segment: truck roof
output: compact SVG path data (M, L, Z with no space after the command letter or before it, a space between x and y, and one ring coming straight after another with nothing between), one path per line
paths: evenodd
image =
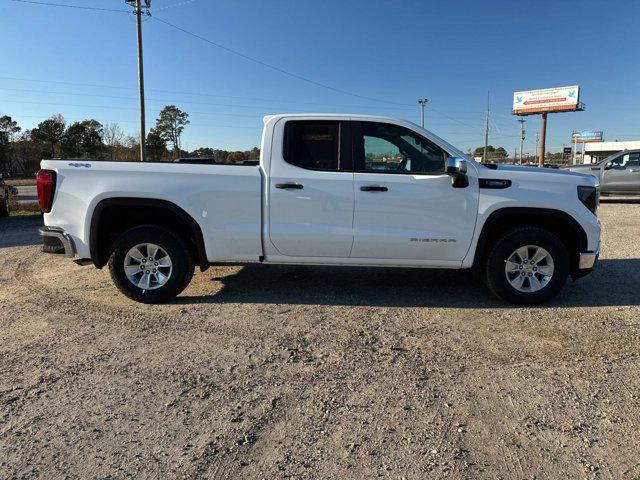
M362 119L363 120L380 120L384 121L407 122L407 120L397 117L382 116L376 115L351 114L321 113L297 113L293 114L283 114L265 115L262 122L266 123L270 120L274 119L296 117L307 118L311 117L344 119L348 118L354 120Z

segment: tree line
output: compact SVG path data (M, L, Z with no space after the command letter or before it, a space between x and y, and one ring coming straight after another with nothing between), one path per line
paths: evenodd
M504 162L509 158L508 152L502 147L495 148L491 145L487 145L487 161ZM545 163L561 164L566 163L569 159L565 156L563 152L557 152L553 153L546 150L545 155ZM537 163L538 159L537 151L532 153L525 153L522 157L522 162L527 164L532 163ZM469 149L469 154L474 157L483 157L484 153L484 146L478 146L472 153ZM514 158L509 161L517 163L521 160L520 159L519 155L516 153Z
M139 141L137 137L125 133L117 123L102 124L93 118L68 124L62 115L57 114L39 123L35 128L24 130L8 115L0 116L0 173L30 176L37 172L40 160L46 158L89 158L99 160L122 161L139 161ZM157 162L169 162L181 157L211 158L217 163L235 163L240 161L258 159L260 154L259 148L243 151L230 151L207 147L199 148L190 152L181 149L181 139L184 129L189 123L188 114L172 104L163 108L156 120L155 126L149 131L146 137L147 160Z
M502 160L508 158L508 152L502 147L495 147L491 145L487 145L487 160ZM476 148L473 152L473 157L483 157L484 153L484 145Z

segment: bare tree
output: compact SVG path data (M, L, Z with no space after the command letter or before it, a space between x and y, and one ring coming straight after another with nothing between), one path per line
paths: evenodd
M109 154L109 159L113 161L115 157L115 151L117 147L122 146L125 138L125 134L124 132L117 123L109 123L104 126L103 131L103 139L104 143L107 147Z

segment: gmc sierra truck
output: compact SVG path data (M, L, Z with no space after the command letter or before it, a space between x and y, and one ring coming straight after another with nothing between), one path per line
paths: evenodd
M165 302L175 297L190 283L196 265L202 270L218 262L472 269L498 297L516 304L542 303L557 294L570 275L575 279L592 271L600 250L600 223L596 215L600 188L594 176L549 169L480 164L435 135L407 121L385 117L311 114L265 116L259 165L113 162L85 160L43 160L37 177L39 198L45 225L41 230L44 251L77 258L79 263L93 263L98 269L108 265L115 285L126 296L143 303Z

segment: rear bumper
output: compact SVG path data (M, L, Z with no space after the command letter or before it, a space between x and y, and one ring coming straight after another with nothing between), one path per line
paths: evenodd
M61 228L44 226L39 229L39 233L42 238L43 243L42 247L42 251L46 253L64 255L65 257L72 258L75 256L76 252L75 246L70 236Z

